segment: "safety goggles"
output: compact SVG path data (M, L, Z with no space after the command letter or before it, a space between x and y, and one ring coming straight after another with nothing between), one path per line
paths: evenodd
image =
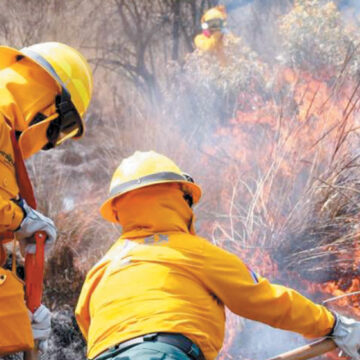
M202 29L205 30L218 30L222 29L225 25L224 20L220 19L214 19L207 21L201 24Z
M64 88L62 94L56 97L55 104L58 117L53 120L50 124L47 130L47 136L49 143L45 147L47 149L52 148L61 144L66 140L75 137L80 137L84 131L81 118L74 106L71 100L70 96Z

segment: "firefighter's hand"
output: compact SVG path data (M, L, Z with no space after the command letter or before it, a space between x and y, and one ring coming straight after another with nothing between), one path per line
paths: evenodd
M47 347L47 342L51 332L51 314L48 308L43 305L39 305L41 306L33 313L29 312L34 340L39 341L39 350L46 351Z
M25 243L26 249L25 247L27 253L36 253L36 247L35 243L31 243L30 239L32 238L37 231L43 231L47 234L47 238L45 244L45 250L49 251L54 244L57 236L56 229L53 221L45 216L39 212L33 209L27 204L25 200L21 199L17 204L24 210L24 218L19 228L15 231L17 239L21 241L21 243Z
M360 322L353 319L349 318L336 314L336 322L333 330L331 335L334 341L338 346L346 355L352 359L356 360L360 360Z

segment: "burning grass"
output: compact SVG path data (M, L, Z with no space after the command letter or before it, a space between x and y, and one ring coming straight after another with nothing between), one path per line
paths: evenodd
M359 171L360 173L358 155L350 160L345 159L324 176L315 180L311 187L307 192L307 196L291 219L288 226L292 231L282 243L278 260L287 269L299 271L304 278L320 282L329 281L340 281L343 291L351 285L351 279L359 275L358 265L359 259L358 247L359 243Z
M237 253L261 274L299 289L315 300L321 301L328 297L358 290L359 262L359 162L359 84L357 77L349 78L351 72L348 68L354 59L348 59L343 63L340 75L333 68L326 78L313 76L299 67L295 70L279 65L266 84L266 97L263 93L248 100L246 108L242 107L242 94L231 104L233 116L227 123L218 125L202 147L204 163L213 164L215 158L222 166L216 169L216 178L221 181L207 180L219 191L218 196L213 195L203 214L209 219L202 224L202 230L208 233L215 243ZM358 314L359 301L354 300L344 300L340 311L349 314ZM223 349L223 358L231 358L236 330L232 324L235 329Z

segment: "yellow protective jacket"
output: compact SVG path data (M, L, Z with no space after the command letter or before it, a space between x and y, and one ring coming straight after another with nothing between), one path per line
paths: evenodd
M0 241L4 232L15 230L21 222L23 217L23 213L20 207L10 200L17 197L19 193L19 188L16 177L14 150L10 136L11 129L22 130L26 129L31 119L39 112L49 115L54 112L55 108L53 104L57 88L55 82L41 69L37 66L32 64L25 66L19 63L16 63L11 66L0 71ZM43 138L43 134L38 133L33 135L34 141L40 149L47 140Z
M23 218L23 210L10 199L17 199L21 187L28 186L24 182L18 183L16 172L24 180L26 171L24 167L19 165L20 157L15 156L14 146L11 137L12 129L23 130L27 121L36 113L42 109L48 107L51 101L50 94L45 93L45 86L37 85L37 81L26 80L26 74L33 70L23 67L25 73L21 75L18 71L19 65L15 65L0 71L0 266L2 266L7 257L2 245L13 238L12 232L18 228ZM23 284L14 273L0 267L2 278L0 285L0 355L15 352L33 347L32 331L27 309L25 304ZM41 83L41 73L40 76L33 76Z
M47 73L34 63L22 61L0 70L0 273L2 278L0 282L0 355L32 348L34 344L30 320L26 306L24 296L23 282L17 278L16 273L1 268L7 257L2 244L14 238L13 231L19 227L24 215L22 209L10 199L17 199L20 193L27 200L29 204L34 203L31 184L26 171L20 151L20 146L14 136L14 130L21 131L28 129L29 124L35 115L40 112L47 116L55 112L54 98L58 90L56 84ZM28 140L24 143L28 156L41 149L47 143L46 128L32 130Z
M88 356L91 360L111 346L143 334L162 331L181 333L188 337L201 347L206 359L215 359L223 343L225 320L225 306L238 315L280 328L297 332L309 337L320 337L330 332L334 322L333 316L325 307L315 304L292 289L272 284L263 277L256 280L243 261L236 256L211 244L191 231L193 215L191 210L185 202L179 189L162 184L127 193L118 204L117 211L124 233L107 253L88 273L76 309L76 317L81 330L88 342Z
M15 230L19 226L23 218L23 213L20 207L9 199L15 199L19 193L19 189L17 183L15 171L15 163L14 152L10 136L10 127L5 120L4 116L0 115L0 239L3 232Z
M201 51L208 52L217 52L222 51L223 45L223 38L224 36L219 30L208 37L203 34L199 34L195 37L194 42L197 49Z

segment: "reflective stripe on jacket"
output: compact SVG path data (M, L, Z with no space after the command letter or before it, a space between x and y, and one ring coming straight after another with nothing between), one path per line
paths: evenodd
M215 359L223 343L225 320L224 305L240 316L263 322L275 327L298 332L308 337L316 337L325 335L331 330L334 320L332 315L325 307L315 304L292 289L270 283L264 278L259 278L258 283L244 263L238 257L211 244L207 240L190 233L193 214L185 202L179 189L168 185L157 185L124 195L117 212L125 233L121 237L87 275L76 309L76 318L81 329L88 342L88 357L93 358L113 345L143 334L161 331L182 333L201 347L206 359Z

